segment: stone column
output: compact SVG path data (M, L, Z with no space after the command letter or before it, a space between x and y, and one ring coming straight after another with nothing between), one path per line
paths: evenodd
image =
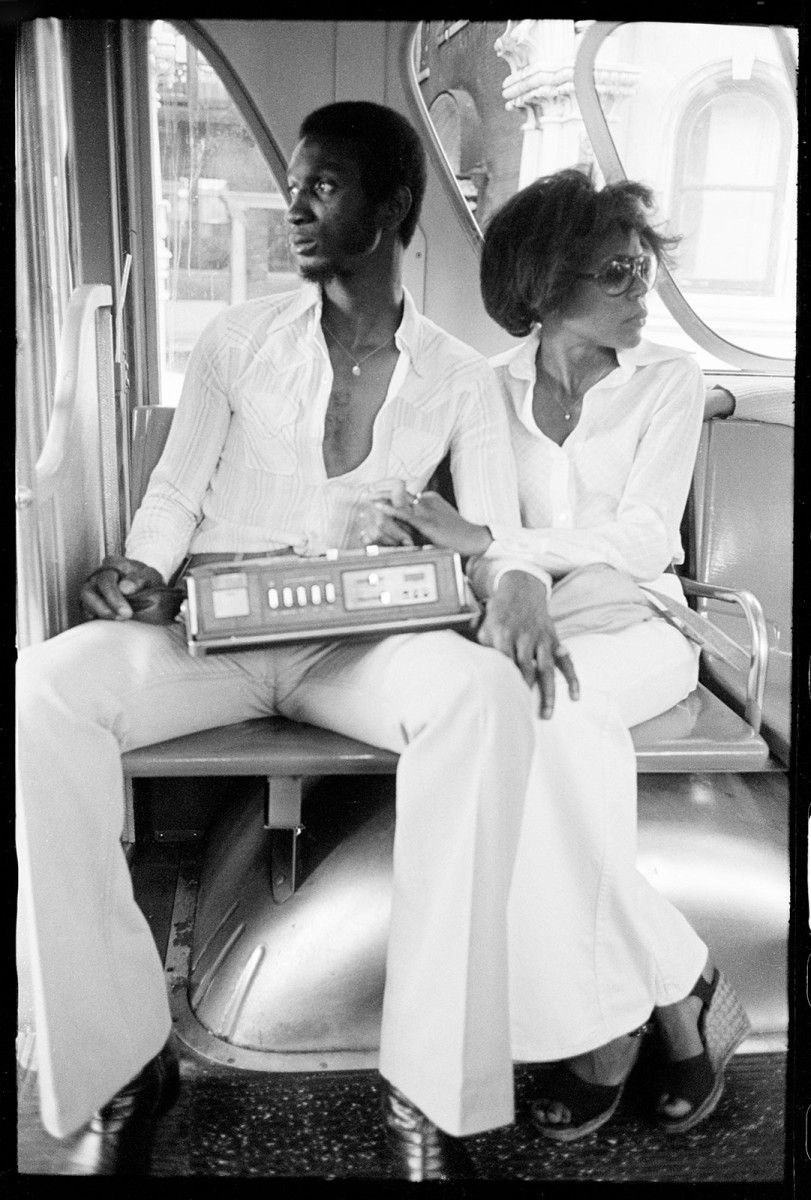
M502 90L507 109L526 109L518 187L523 187L538 177L568 167L593 163L593 154L582 121L574 90L574 63L581 36L576 30L574 21L565 20L508 20L505 32L495 41L494 50L511 65L511 73L504 81ZM637 69L612 62L610 68L596 68L596 83L604 113L616 116L617 101L635 90L639 74Z

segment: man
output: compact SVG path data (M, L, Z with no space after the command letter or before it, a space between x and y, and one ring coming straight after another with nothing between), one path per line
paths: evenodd
M192 356L170 437L127 540L126 556L107 559L84 586L83 602L92 620L24 653L20 674L21 875L31 913L41 1107L46 1129L61 1138L86 1125L74 1169L105 1173L145 1171L156 1120L177 1094L177 1065L168 1042L171 1025L162 968L146 922L135 902L119 839L122 821L121 750L272 712L319 724L400 752L393 901L380 1058L387 1094L385 1119L397 1171L414 1179L470 1174L471 1164L459 1137L511 1121L513 1093L507 997L506 904L533 743L536 674L548 699L556 663L570 669L546 617L545 584L503 559L488 536L470 545L469 577L488 607L477 645L449 632L394 636L370 645L331 641L196 659L187 654L180 628L137 621L138 598L171 578L188 554L252 554L292 547L305 554L352 542L369 488L392 476L406 482L419 505L421 489L449 447L461 514L496 531L520 524L506 422L489 368L478 355L418 315L401 282L402 253L416 226L425 185L424 153L414 129L394 111L362 102L320 109L305 120L290 165L290 243L305 285L298 294L254 300L223 313L204 332Z

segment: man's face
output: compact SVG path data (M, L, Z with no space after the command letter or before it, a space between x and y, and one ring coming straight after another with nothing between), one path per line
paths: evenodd
M306 137L295 147L287 175L291 201L287 215L289 244L300 274L307 280L318 282L351 276L376 250L381 238L381 227L377 209L365 196L361 183L359 166L349 144L340 139Z

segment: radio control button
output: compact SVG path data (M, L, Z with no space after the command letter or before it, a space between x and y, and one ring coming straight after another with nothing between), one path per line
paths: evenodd
M371 585L376 585L379 581L379 576L376 572L371 572L368 577L368 583Z
M273 587L268 590L268 604L271 609L278 609L279 605L279 594L277 588Z
M334 603L336 599L336 590L334 584L331 582L327 582L324 590L326 602L330 603Z
M308 599L306 587L302 586L297 586L296 591L296 598L299 606L306 606L308 602Z
M294 602L293 597L293 592L291 587L287 586L282 588L282 596L284 607L292 607Z
M322 593L320 585L317 584L313 584L310 590L310 594L313 605L320 605L322 601Z
M381 591L379 598L381 604L386 605L390 604L391 600L391 593L386 590Z

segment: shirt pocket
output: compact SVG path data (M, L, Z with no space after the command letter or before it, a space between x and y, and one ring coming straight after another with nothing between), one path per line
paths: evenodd
M446 448L442 437L437 434L418 429L400 426L393 431L390 448L390 457L388 474L407 479L430 475L444 456Z
M248 467L277 474L293 475L298 467L298 455L295 441L297 404L285 399L268 399L267 394L245 391L239 396L240 402L237 412L237 424L240 456Z

